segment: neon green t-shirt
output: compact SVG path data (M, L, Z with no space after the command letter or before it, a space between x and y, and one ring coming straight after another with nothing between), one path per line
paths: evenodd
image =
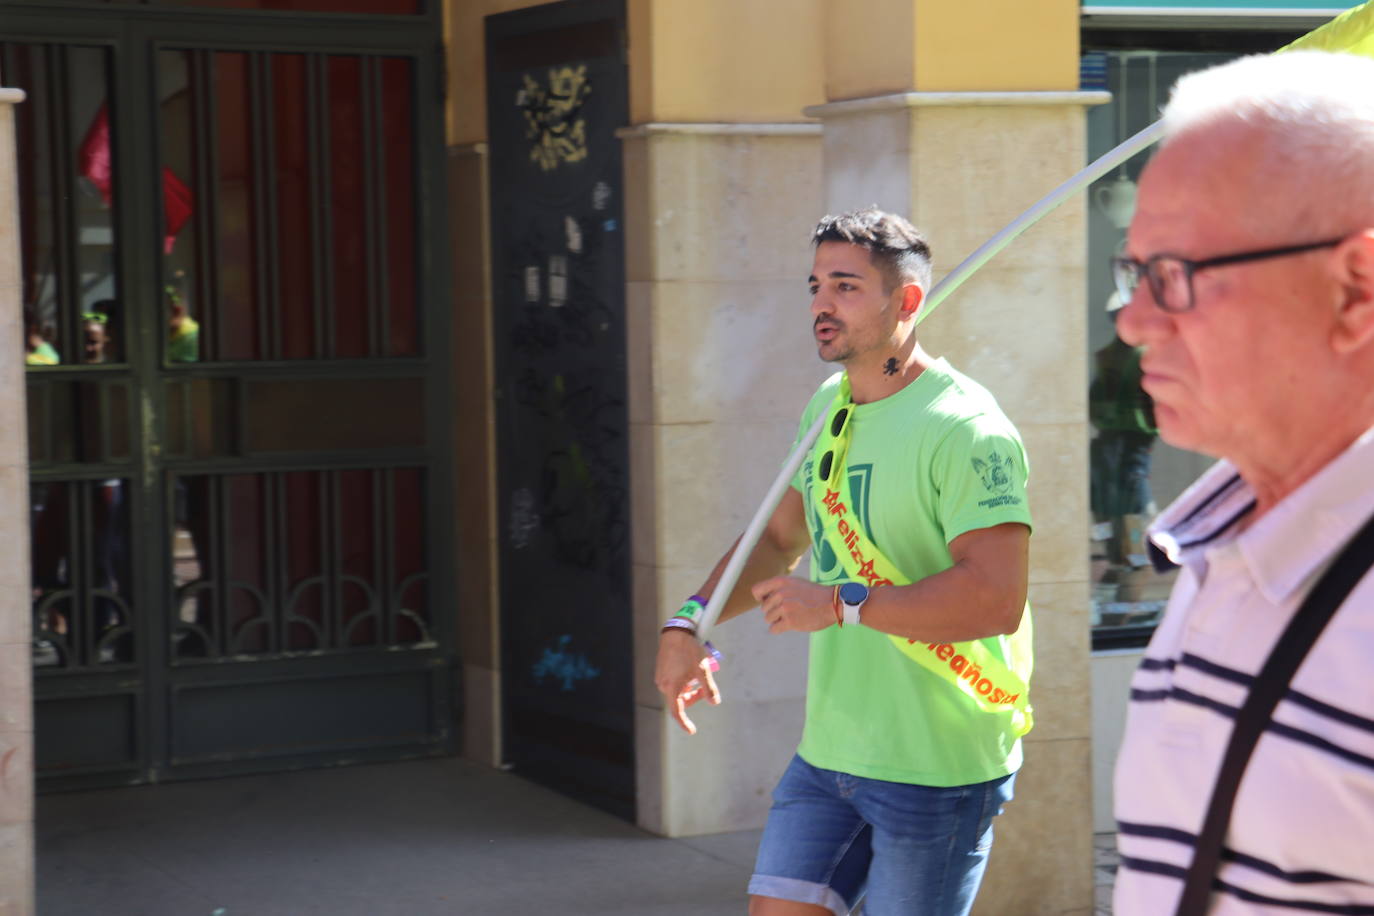
M1027 462L1020 436L987 390L940 360L897 394L855 408L847 464L854 510L874 545L914 582L953 566L947 543L964 533L1008 522L1031 524L1025 493ZM955 786L987 781L1015 771L1021 763L1021 747L1010 726L1010 712L984 712L960 692L904 655L885 633L861 626L827 629L811 634L805 728L798 754L813 766L881 780L932 786ZM803 496L812 537L811 580L829 585L848 578L830 547L821 541L821 526L808 491L813 461L808 457L792 484ZM806 406L798 439L832 402L840 380L838 374L825 382ZM982 640L1000 659L1007 660L1007 639L1000 637Z

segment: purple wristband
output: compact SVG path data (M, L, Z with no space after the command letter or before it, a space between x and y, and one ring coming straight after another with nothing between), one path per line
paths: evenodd
M674 629L680 629L695 637L697 633L697 626L694 622L686 618L674 617L665 622L661 629L661 633Z

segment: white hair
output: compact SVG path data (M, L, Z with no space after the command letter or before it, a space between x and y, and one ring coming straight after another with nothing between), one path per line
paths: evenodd
M1201 129L1234 124L1253 129L1257 167L1253 178L1269 203L1279 203L1290 209L1265 208L1268 220L1282 220L1290 232L1336 235L1374 226L1374 60L1350 54L1315 51L1294 51L1246 57L1179 78L1163 114L1165 144Z

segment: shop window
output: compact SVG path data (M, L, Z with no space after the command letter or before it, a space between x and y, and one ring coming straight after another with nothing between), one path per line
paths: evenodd
M1090 537L1093 643L1095 648L1143 647L1159 620L1176 576L1155 571L1148 558L1144 541L1145 529L1159 509L1169 504L1213 462L1209 457L1174 448L1158 438L1151 401L1140 386L1139 354L1115 335L1115 320L1120 304L1114 290L1108 263L1122 248L1133 211L1139 174L1151 155L1147 149L1100 179L1089 190L1088 246L1089 414L1091 425L1090 460ZM1088 116L1088 159L1093 161L1155 121L1173 83L1183 74L1231 59L1233 54L1132 50L1086 54L1082 70L1085 88L1107 88L1112 94L1112 103L1091 109Z
M114 129L107 114L111 56L108 49L73 45L0 43L0 69L6 84L26 91L27 103L15 108L18 147L30 153L17 158L26 368L32 372L76 365L110 365L127 363L127 314L120 306L121 282L118 269L115 185Z

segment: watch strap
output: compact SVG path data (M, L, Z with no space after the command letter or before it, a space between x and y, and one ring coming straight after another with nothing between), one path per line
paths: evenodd
M843 615L844 623L850 625L859 625L861 622L861 612L862 604L850 605L852 604L843 604Z

